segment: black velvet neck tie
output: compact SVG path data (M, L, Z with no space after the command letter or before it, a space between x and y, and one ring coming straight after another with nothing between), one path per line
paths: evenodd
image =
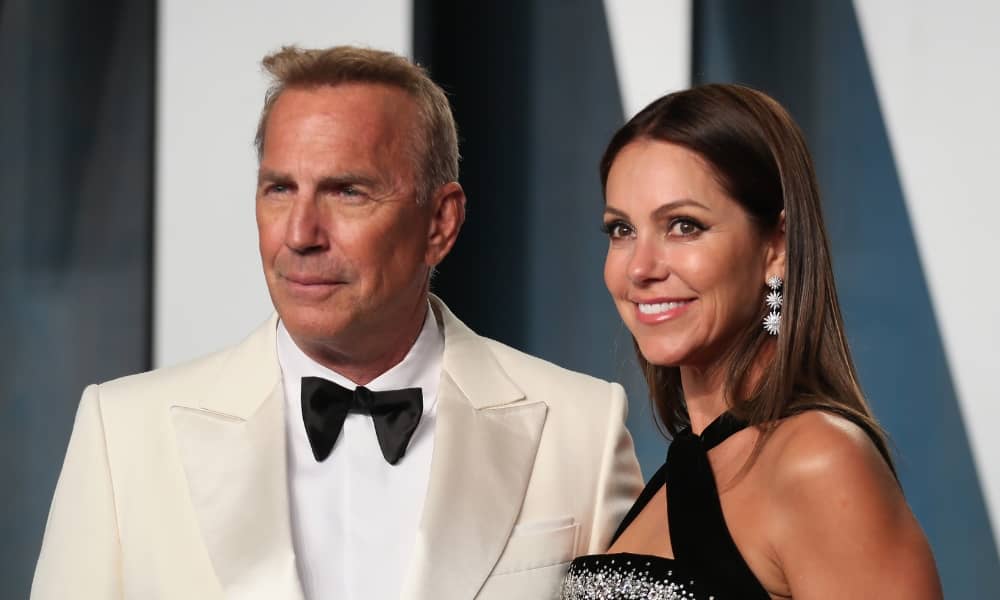
M368 414L372 417L379 444L385 460L393 466L404 456L408 444L422 414L422 393L420 388L412 388L374 392L360 385L352 391L325 379L317 377L304 377L301 381L301 401L304 425L315 458L319 463L327 458L341 432L346 416L350 413Z
M727 598L748 598L747 591L761 589L756 577L746 564L728 530L723 512L714 474L707 453L730 436L747 427L747 423L725 412L706 427L700 436L686 428L677 434L670 445L665 466L668 520L672 548L675 558L708 570L703 574L706 581L710 580L719 585L720 596Z

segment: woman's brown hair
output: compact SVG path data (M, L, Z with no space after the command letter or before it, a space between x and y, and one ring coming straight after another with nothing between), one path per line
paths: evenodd
M606 189L609 172L620 150L637 140L655 140L674 144L695 152L710 165L722 189L745 209L760 233L775 231L784 210L786 247L781 328L778 337L769 336L760 325L767 312L763 299L766 289L762 281L759 319L749 322L726 358L725 394L732 414L770 432L780 419L814 407L838 414L863 427L891 468L892 462L883 431L876 422L860 388L846 338L834 280L830 252L812 160L800 130L785 109L769 96L742 85L710 84L663 96L646 107L614 134L600 163L601 184ZM670 436L689 424L678 367L651 365L636 347L637 358L648 384L656 413Z

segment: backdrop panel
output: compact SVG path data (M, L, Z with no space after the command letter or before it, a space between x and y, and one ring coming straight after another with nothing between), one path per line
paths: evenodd
M0 318L5 343L0 347L0 473L3 483L0 524L0 598L26 598L51 496L67 444L76 406L85 385L149 368L149 291L153 87L154 11L153 1L8 0L0 5L0 179L5 193L0 208Z
M934 310L933 318L938 325L991 516L994 538L1000 546L1000 439L994 431L1000 420L999 386L993 370L1000 361L1000 312L995 305L1000 286L993 274L1000 245L996 230L1000 215L995 173L1000 124L995 112L1000 104L1000 83L995 74L1000 62L1000 47L996 39L1000 18L1000 4L970 0L946 3L893 1L855 3L899 175Z

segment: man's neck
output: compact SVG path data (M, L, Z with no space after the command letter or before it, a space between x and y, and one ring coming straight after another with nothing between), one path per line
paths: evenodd
M402 362L416 342L423 328L429 309L428 303L425 299L421 305L421 310L415 311L414 316L391 344L387 345L384 350L371 352L360 356L356 353L347 353L319 344L303 343L293 337L293 341L310 359L350 380L357 385L365 385Z

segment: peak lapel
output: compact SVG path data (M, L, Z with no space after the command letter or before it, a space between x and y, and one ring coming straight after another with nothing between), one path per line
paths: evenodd
M409 574L402 597L411 600L465 600L474 598L494 567L506 544L520 510L531 473L547 409L544 403L524 403L488 409L474 409L447 375L439 390L438 423L425 506Z
M234 351L218 377L219 384L199 406L173 406L171 413L181 459L188 482L192 503L205 545L226 598L301 600L302 594L297 574L291 534L287 479L283 392L274 347L274 319Z
M444 372L439 390L437 427L428 489L413 558L401 597L407 600L468 600L477 594L503 551L519 513L531 474L547 410L543 402L520 402L525 396L509 379L484 342L461 323L435 297L431 302L445 330Z

